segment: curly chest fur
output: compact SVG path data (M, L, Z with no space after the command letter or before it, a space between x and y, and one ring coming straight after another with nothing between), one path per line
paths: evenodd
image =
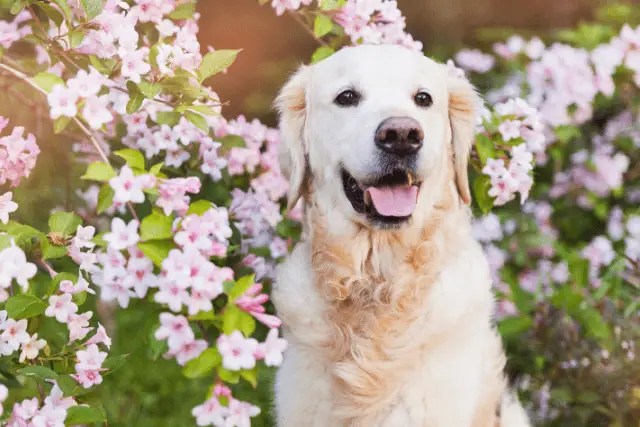
M504 361L501 344L490 323L492 303L488 270L480 249L471 239L459 239L459 230L451 230L452 235L438 230L446 230L440 222L439 227L429 227L411 244L395 233L363 234L346 241L330 237L318 226L308 242L303 242L281 268L274 300L286 326L293 353L311 355L325 386L316 401L325 401L330 409L323 410L336 419L333 423L317 425L380 427L421 426L462 426L487 427L495 425L495 408L504 387L502 372ZM300 381L286 375L287 366L278 381Z

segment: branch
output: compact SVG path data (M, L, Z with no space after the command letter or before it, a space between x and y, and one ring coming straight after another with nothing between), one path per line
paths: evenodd
M302 26L304 30L314 38L320 45L325 46L329 46L329 44L325 41L320 38L318 38L314 32L302 19L298 13L294 12L288 12L288 15L292 17L298 24Z

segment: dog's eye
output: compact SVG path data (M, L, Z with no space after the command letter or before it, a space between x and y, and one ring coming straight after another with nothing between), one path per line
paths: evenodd
M334 102L338 105L342 107L348 107L357 106L360 101L361 97L359 93L354 90L349 89L342 92L335 98Z
M428 107L432 105L433 104L433 100L431 96L431 95L426 92L422 91L420 91L415 95L414 100L416 104L417 105L421 107Z

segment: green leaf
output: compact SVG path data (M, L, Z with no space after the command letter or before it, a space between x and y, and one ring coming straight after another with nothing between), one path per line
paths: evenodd
M315 19L314 24L314 33L316 37L320 38L330 33L333 28L333 22L330 17L322 14L318 14Z
M251 315L242 310L234 304L229 302L222 316L223 320L223 332L229 336L234 330L240 330L245 336L249 336L255 331L255 320Z
M171 239L173 235L172 228L173 218L156 211L154 211L142 220L141 225L141 240L156 240Z
M482 162L482 164L486 164L488 158L495 158L495 151L494 144L488 136L484 134L477 134L475 143L476 142L475 146L479 156Z
M528 317L521 316L519 317L508 317L501 320L498 326L498 329L502 337L503 337L507 340L514 339L518 338L520 335L530 329L533 325L532 319Z
M233 300L243 295L251 286L255 284L255 274L244 276L237 280L232 288L228 293L230 299Z
M22 11L22 10L30 3L25 0L16 0L12 5L10 9L10 13L14 15L16 15Z
M256 368L249 370L244 369L240 371L240 376L252 385L253 389L257 387L257 379L258 373L257 366Z
M173 10L168 16L170 18L176 20L183 20L190 19L194 16L196 6L195 2L188 2L180 5Z
M82 42L85 36L84 32L80 30L73 30L68 32L68 34L70 46L72 49L78 47Z
M127 165L134 169L145 170L145 160L144 156L140 151L133 149L123 149L114 152L114 154L120 157L126 161Z
M40 243L42 251L42 257L44 260L51 259L55 259L60 258L66 256L67 252L66 246L59 246L53 245L43 233L40 238Z
M206 54L203 58L198 71L198 81L202 82L209 77L218 73L228 68L235 60L240 50L217 50Z
M330 11L335 10L342 7L346 4L346 0L319 0L319 5L321 10L326 11Z
M56 380L57 385L58 385L65 396L74 396L76 391L78 388L78 383L69 375L60 375Z
M491 186L490 177L483 175L479 175L475 180L473 184L474 195L476 202L483 213L486 214L492 209L494 201L488 194L488 192Z
M64 20L64 16L55 8L50 5L50 4L38 1L33 4L40 8L55 25L59 28L62 24Z
M139 110L142 105L143 101L145 100L145 96L141 93L137 92L130 95L130 98L126 106L126 113L130 115L133 114Z
M65 238L69 237L75 233L79 225L82 225L82 219L77 215L73 213L69 212L56 212L50 216L48 223L50 232L54 232L59 233Z
M209 125L206 120L202 115L190 111L186 111L184 114L187 119L188 120L193 124L204 132L207 133L209 132Z
M175 248L175 243L171 240L155 240L148 242L141 242L137 244L138 247L145 255L151 259L156 266L160 267L162 266L162 262L168 255L171 250Z
M40 232L34 228L11 220L5 226L0 226L0 230L6 232L9 236L13 238L17 246L22 246L28 243L33 239L40 236Z
M103 413L97 409L89 406L78 406L73 406L67 409L67 416L65 420L65 426L70 426L83 425L97 423L103 423L106 419Z
M331 56L335 51L334 49L328 46L321 46L313 53L312 58L311 60L312 64L316 63Z
M118 356L112 357L107 358L104 362L102 366L105 369L109 369L108 374L112 373L124 365L130 354L126 353L127 354L122 354Z
M18 370L17 372L22 375L26 376L33 377L40 380L51 379L55 379L59 376L57 373L49 368L42 366L28 366Z
M206 200L197 200L199 201L192 202L189 207L187 211L187 215L194 214L200 216L202 215L214 207L212 203Z
M114 170L111 166L103 162L95 162L90 164L85 174L80 178L86 180L91 180L104 182L108 181L112 178L116 177L117 175Z
M191 321L212 321L216 319L215 313L212 311L204 312L206 311L201 311L196 314L187 318Z
M178 108L183 108L186 110L184 111L189 110L197 112L203 114L203 115L218 116L219 114L212 109L214 108L204 105L191 105L189 106L184 107L180 107Z
M72 22L73 13L69 4L68 0L52 0L60 9L68 22Z
M54 120L53 125L54 129L54 133L57 134L61 133L67 126L70 122L71 121L71 117L63 116L61 116Z
M576 254L574 254L567 259L569 270L576 283L582 287L588 287L590 282L589 279L589 261Z
M111 186L108 183L103 185L100 189L98 196L97 212L98 214L102 213L108 209L113 205L113 201L115 194L115 192Z
M569 125L560 125L554 129L556 135L559 141L566 143L570 141L575 138L581 138L581 132L579 128L575 126Z
M178 124L182 114L171 111L169 112L163 111L157 113L155 122L160 125L165 124L170 126L174 126Z
M144 80L137 84L140 91L146 98L153 99L161 92L162 86L158 84L148 82Z
M157 176L161 173L161 169L164 165L164 163L162 162L152 166L149 171L149 173L155 176Z
M47 92L51 92L51 91L54 86L59 84L65 86L64 80L56 75L46 72L41 72L33 77L32 79L35 84Z
M207 348L195 359L188 361L185 365L182 371L184 376L191 379L204 377L220 364L223 359L216 348Z
M236 135L227 135L216 140L222 145L223 148L228 149L233 147L244 148L246 147L246 143L244 139L240 136Z
M240 373L235 371L230 371L220 366L217 370L219 378L223 381L230 384L236 384L239 382L240 378Z
M43 314L47 307L45 303L37 297L29 295L16 295L9 298L6 303L5 307L8 317L17 320L30 318Z
M90 21L102 13L103 8L103 4L102 0L81 0L81 3L86 15L88 21Z

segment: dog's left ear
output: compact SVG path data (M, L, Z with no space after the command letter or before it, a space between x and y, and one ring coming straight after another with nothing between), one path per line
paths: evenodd
M471 84L466 78L461 70L453 68L451 65L447 65L448 71L447 83L449 100L448 111L451 129L454 160L455 179L458 192L464 204L471 204L471 196L468 177L468 160L475 136L476 115L482 103L481 99Z
M307 109L307 90L309 79L310 69L303 65L289 80L282 89L274 102L279 115L279 126L281 137L281 141L278 147L278 154L280 166L283 174L289 181L288 200L288 210L292 209L302 195L307 168L307 144L304 132Z

